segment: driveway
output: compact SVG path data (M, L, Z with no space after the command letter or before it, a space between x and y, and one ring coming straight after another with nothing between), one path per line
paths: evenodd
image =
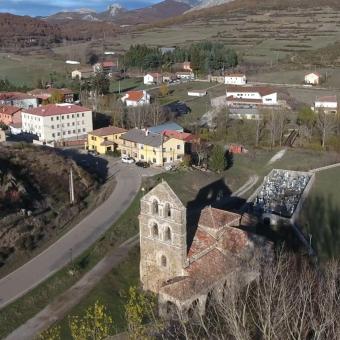
M67 233L64 235L48 248L28 262L16 270L0 280L0 309L22 296L29 291L70 262L72 258L79 256L108 230L118 219L121 215L130 205L140 188L142 176L149 176L161 172L156 169L142 169L138 168L134 165L127 165L113 159L108 159L108 175L114 176L117 183L113 192L104 203L97 208Z

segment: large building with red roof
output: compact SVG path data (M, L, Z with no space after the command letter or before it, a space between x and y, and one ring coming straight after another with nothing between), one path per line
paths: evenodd
M226 92L226 96L227 106L274 106L278 105L277 91L269 87L253 86L228 86Z
M90 109L77 105L64 103L62 104L51 104L30 109L23 110L22 115L22 131L24 132L33 134L38 136L40 141L46 141L44 142L77 139L82 137L93 130L92 112Z
M164 180L141 199L141 209L139 217L140 229L140 279L144 289L158 294L160 311L161 315L166 316L174 309L178 310L184 314L193 308L198 308L199 313L204 314L207 299L214 293L222 294L224 285L232 280L236 280L240 284L249 282L258 277L256 253L270 258L272 246L266 239L251 232L248 216L244 225L243 216L237 213L218 209L208 206L203 209L198 216L196 211L189 211L169 185Z

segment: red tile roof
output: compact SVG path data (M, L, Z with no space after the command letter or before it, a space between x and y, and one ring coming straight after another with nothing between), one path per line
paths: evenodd
M112 61L105 61L101 63L102 67L107 68L111 67L111 68L115 66L116 66L114 62Z
M216 243L216 239L204 231L199 228L196 231L195 236L191 245L188 253L188 257L192 257L199 254L205 250L209 247Z
M228 226L232 225L236 223L238 225L240 221L241 217L241 215L227 211L222 210L210 207L207 207L201 211L201 213L198 224L200 226L218 230L226 226Z
M105 136L117 134L123 133L127 131L128 130L118 127L112 126L109 126L94 130L89 134L97 136Z
M170 130L165 130L163 133L163 135L167 137L176 139L181 140L188 142L189 142L195 139L195 136L189 133L182 132Z
M332 102L336 103L337 101L337 96L335 95L329 95L331 96L325 96L319 97L315 100L317 101L322 102Z
M144 94L143 91L129 91L126 93L128 96L127 100L134 101L138 102L139 101L143 98Z
M25 93L19 92L0 92L0 100L18 100L29 99L33 99L36 98L32 96Z
M225 76L228 77L243 77L246 75L242 73L225 73Z
M1 114L10 115L12 116L19 111L23 110L22 109L15 106L9 106L3 105L5 106L0 106L0 116Z
M261 96L269 95L270 94L278 92L274 89L269 87L253 86L228 86L227 89L227 93L231 92L248 93L260 93Z
M91 111L90 109L78 105L70 104L51 104L43 106L42 106L35 108L24 110L25 113L28 113L33 115L42 116L50 116L66 114L77 113L82 112Z

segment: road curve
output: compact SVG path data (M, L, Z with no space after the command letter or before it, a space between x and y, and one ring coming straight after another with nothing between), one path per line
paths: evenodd
M104 203L97 208L73 228L48 248L28 262L0 280L0 309L14 301L35 287L70 262L72 251L72 257L74 258L80 255L98 239L103 235L130 205L137 193L140 187L142 173L134 166L128 166L117 161L112 170L115 176L117 184L113 192Z

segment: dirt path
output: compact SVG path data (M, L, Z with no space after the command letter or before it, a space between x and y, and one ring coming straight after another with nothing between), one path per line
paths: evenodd
M6 340L31 339L35 339L36 336L49 327L58 320L60 320L75 306L98 284L101 279L109 273L112 269L116 267L127 257L130 250L138 244L139 240L139 233L126 241L104 258L75 284L62 294L57 297L54 301L33 317L5 338Z

